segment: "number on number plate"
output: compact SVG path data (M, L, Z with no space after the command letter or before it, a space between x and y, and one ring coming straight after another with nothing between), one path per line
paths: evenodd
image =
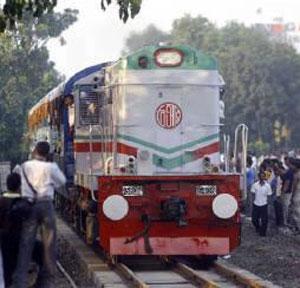
M196 188L196 195L201 196L213 196L217 194L217 187L214 185L197 185Z
M142 186L137 186L129 185L127 186L123 186L122 188L122 192L123 196L143 196L143 191Z

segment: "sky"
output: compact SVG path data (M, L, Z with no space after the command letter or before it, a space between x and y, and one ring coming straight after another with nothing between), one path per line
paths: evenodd
M129 19L126 24L119 20L118 15L118 7L114 5L109 6L105 12L102 11L100 5L101 0L58 0L57 12L67 8L79 9L79 17L78 21L62 34L67 44L61 47L59 39L50 40L48 46L50 53L50 59L55 62L55 68L61 73L68 77L81 70L89 66L109 61L117 60L120 56L121 51L124 47L125 40L132 31L140 31L150 24L154 24L161 30L168 31L172 28L172 24L174 20L188 14L194 16L201 15L208 18L212 22L219 26L221 26L232 20L244 23L248 25L255 23L270 23L276 17L281 17L287 22L294 22L300 24L300 0L211 0L207 1L201 0L143 0L141 11L134 19ZM256 13L259 8L262 13Z

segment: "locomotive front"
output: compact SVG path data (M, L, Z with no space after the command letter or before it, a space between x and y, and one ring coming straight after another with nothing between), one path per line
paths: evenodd
M217 63L213 58L186 46L149 46L105 68L105 79L101 95L101 147L102 175L98 177L98 216L100 245L109 255L225 255L240 244L240 221L238 208L240 199L239 175L225 173L220 170L220 142L219 91L223 83L217 69Z

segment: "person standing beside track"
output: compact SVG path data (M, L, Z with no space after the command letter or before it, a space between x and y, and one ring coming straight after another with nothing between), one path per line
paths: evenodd
M294 232L296 235L300 234L300 159L292 159L291 162L294 172L294 176L293 187L291 203L292 217L294 227L293 228Z
M274 176L270 184L273 193L272 195L272 199L274 211L275 221L278 228L283 228L284 224L283 215L283 210L281 196L282 186L282 182L281 175L282 175L284 171L284 167L283 167L281 162L274 160L273 163L273 168Z
M249 154L247 157L246 167L247 166L246 174L247 192L247 197L245 205L245 214L248 216L252 215L251 214L252 209L251 205L252 201L251 188L255 181L255 169L252 167L253 163L252 157Z
M55 249L56 233L55 215L53 202L54 194L54 190L65 184L66 178L59 168L56 163L47 162L50 148L48 142L43 141L37 143L33 153L33 159L23 163L19 169L22 179L22 196L30 198L35 200L33 205L31 214L23 223L20 244L20 250L18 258L17 267L13 278L13 287L18 288L26 288L27 273L27 269L29 265L38 229L40 228L43 245L43 266L41 276L38 280L37 287L44 287L42 288L54 287L54 278L56 267L56 253Z
M284 226L288 227L288 220L289 210L291 202L293 186L294 176L294 172L292 168L291 167L291 163L292 158L290 158L286 156L285 158L284 156L284 163L288 169L283 173L282 178L282 192L281 196L283 207L283 216Z
M252 222L255 228L257 233L261 236L266 236L267 227L268 223L268 196L272 195L272 191L270 185L265 179L265 173L261 170L258 175L259 180L252 185L251 191L254 195L253 207L252 212Z

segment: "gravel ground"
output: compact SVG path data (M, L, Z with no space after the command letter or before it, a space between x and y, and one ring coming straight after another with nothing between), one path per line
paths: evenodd
M57 269L56 272L54 283L54 287L57 288L72 288L72 287L69 282L63 274ZM32 288L35 287L35 283L37 276L38 269L37 266L33 265L32 264L33 269L31 273L29 275L28 283L28 287Z
M224 260L249 271L284 288L300 288L300 235L287 235L278 230L273 224L269 224L267 235L266 237L261 237L257 235L250 219L244 217L242 220L242 239L240 247L233 252L230 259ZM92 283L86 278L86 274L76 258L74 252L63 239L59 239L58 243L59 249L59 259L64 267L74 280L79 287L90 288L94 287ZM67 288L71 287L62 274L58 272L56 279L56 288Z
M61 264L79 288L93 288L95 287L91 281L87 278L87 271L82 267L77 254L76 253L70 245L62 238L58 238L58 257ZM60 288L65 287L63 286L59 286ZM72 287L68 284L70 286L66 286L67 287Z
M243 218L242 231L242 242L240 247L231 254L231 258L226 260L257 275L266 280L268 280L282 287L291 288L300 288L300 235L286 235L280 231L271 223L268 228L267 237L261 237L257 235L253 227L249 218Z
M55 287L58 288L72 288L72 287L68 281L64 276L63 274L58 271L56 276L55 279Z

